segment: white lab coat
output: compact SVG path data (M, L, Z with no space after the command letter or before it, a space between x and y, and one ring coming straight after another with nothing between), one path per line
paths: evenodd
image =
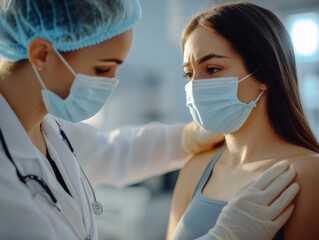
M180 168L186 161L189 156L182 150L180 142L183 124L170 126L154 123L143 127L127 128L106 133L98 133L91 127L82 123L74 124L57 119L73 146L77 158L93 185L102 182L120 186L137 182L151 176L160 174ZM78 230L78 234L84 239L91 230L95 233L93 239L97 239L96 226L92 217L92 211L89 204L93 198L88 184L81 182L81 172L76 159L62 139L57 125L54 118L49 114L42 122L42 128L50 155L57 165L72 196L65 192L57 180L49 163L33 144L13 111L0 93L0 127L12 157L22 175L35 174L43 178L55 195L69 219ZM49 240L63 239L72 240L77 238L66 220L56 208L51 205L49 200L41 187L35 183L28 184L30 188L21 182L17 176L16 170L6 155L1 144L0 146L0 239Z

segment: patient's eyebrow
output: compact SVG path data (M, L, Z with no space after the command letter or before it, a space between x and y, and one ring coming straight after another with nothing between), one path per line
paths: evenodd
M195 61L199 64L200 64L210 59L215 58L228 58L225 56L220 55L213 53L209 53L211 54L208 54L202 57Z
M213 53L209 53L211 54L208 54L202 57L197 60L196 61L197 64L200 64L213 58L228 58L225 56L220 55ZM190 65L190 63L188 62L186 62L182 64L182 67L185 67Z

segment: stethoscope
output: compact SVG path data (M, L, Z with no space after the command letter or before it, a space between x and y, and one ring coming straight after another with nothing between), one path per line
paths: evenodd
M6 155L15 167L18 178L23 183L28 187L27 184L30 181L34 181L38 183L45 191L48 195L50 199L51 203L63 216L67 220L71 227L73 231L80 240L81 238L79 232L64 212L61 206L51 190L45 181L38 175L30 174L23 176L16 166L10 153L6 143L3 134L0 128L0 140ZM82 176L84 176L85 180L88 184L87 185L89 186L93 196L93 200L90 204L87 194L85 194L88 204L91 205L93 211L95 215L101 215L103 212L103 208L101 204L97 201L95 193L93 188L82 168L78 163L80 168ZM73 148L68 138L58 122L56 122L59 127L59 131L62 138L74 156L75 158L75 153ZM93 218L91 211L90 212L90 219L91 223L90 232L88 235L87 239L93 239L94 235ZM81 177L81 181L83 185L84 190L86 189L83 182Z

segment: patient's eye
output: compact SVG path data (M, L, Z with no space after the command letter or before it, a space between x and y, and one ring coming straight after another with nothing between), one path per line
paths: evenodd
M215 67L210 65L206 67L206 72L208 75L212 75L220 71L222 69L217 67Z

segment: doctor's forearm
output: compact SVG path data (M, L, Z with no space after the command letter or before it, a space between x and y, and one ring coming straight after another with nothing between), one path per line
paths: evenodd
M107 133L99 133L93 128L84 124L71 125L67 123L63 122L64 127L74 147L79 161L90 179L94 185L98 183L106 183L118 186L124 186L138 182L150 177L158 175L181 168L187 160L189 156L182 147L181 140L183 131L185 124L175 124L169 125L158 123L150 123L144 126L135 126L119 128Z

